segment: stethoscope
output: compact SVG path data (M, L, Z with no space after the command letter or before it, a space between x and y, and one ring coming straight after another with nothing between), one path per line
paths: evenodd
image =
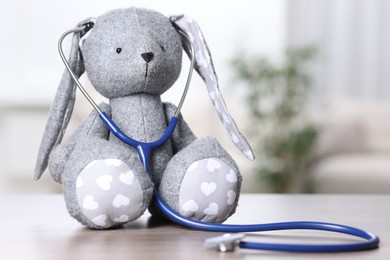
M227 234L205 240L204 245L209 248L215 248L223 252L234 250L237 247L248 249L294 252L342 252L364 250L376 248L379 246L379 237L372 233L353 227L337 224L321 222L303 221L240 225L210 223L202 222L185 217L174 211L161 197L157 189L155 187L153 198L157 206L165 216L175 223L197 230L219 232L227 232ZM110 118L106 113L101 111L99 107L89 95L72 71L64 54L62 48L62 43L65 37L72 33L88 32L93 26L93 22L86 22L82 26L66 31L60 38L58 44L58 51L65 66L81 92L98 113L100 118L111 132L123 142L136 149L137 149L140 159L150 178L152 178L150 164L151 153L163 145L172 136L178 121L178 117L188 91L192 76L192 72L194 67L194 48L185 32L177 30L188 42L191 49L190 57L191 62L185 87L178 106L174 115L171 119L164 134L158 140L148 143L137 141L126 135ZM313 230L327 231L349 235L364 239L360 242L340 244L286 244L264 243L242 241L246 235L237 232L254 232L284 230L294 230L292 229Z

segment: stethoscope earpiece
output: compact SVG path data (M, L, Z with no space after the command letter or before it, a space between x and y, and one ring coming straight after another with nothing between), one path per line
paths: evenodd
M95 23L93 21L89 21L81 25L84 27L84 31L82 32L86 33L93 28Z

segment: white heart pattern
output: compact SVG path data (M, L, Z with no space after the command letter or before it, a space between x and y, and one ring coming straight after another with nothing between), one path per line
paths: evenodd
M116 218L114 218L114 221L120 223L128 222L129 220L129 216L125 215L121 215L120 217Z
M226 176L226 180L231 183L233 183L237 182L237 176L234 170L230 169L228 174Z
M200 164L198 163L200 162L196 161L192 163L188 168L186 172L190 172L197 168L197 166Z
M122 165L123 162L121 160L117 159L106 159L105 161L106 165L110 166L114 166L117 167L121 165Z
M199 207L197 203L193 200L189 200L183 204L182 205L182 210L186 212L190 212L194 213L194 212L198 211Z
M76 183L76 188L81 188L83 185L83 179L79 176L78 178L77 176Z
M249 159L254 160L254 156L251 150L245 150L244 153Z
M232 191L234 190L230 190L227 192L227 196L228 198L227 203L228 205L232 205L235 201L236 196L236 192Z
M230 124L231 123L229 118L224 112L223 117L223 121L228 124Z
M105 175L98 177L96 180L96 182L98 185L102 190L106 191L110 190L111 186L112 178L110 175Z
M195 55L198 65L199 66L205 68L208 66L208 62L202 51L196 51Z
M205 182L203 182L200 187L203 193L207 196L208 196L213 193L216 189L217 187L216 183L212 182L211 183Z
M218 112L220 112L220 108L218 103L215 103L215 107Z
M220 168L221 166L221 165L217 160L213 159L209 159L207 165L207 170L210 172L214 172L215 170Z
M129 205L130 201L131 200L127 197L121 194L117 194L119 195L116 195L113 201L113 205L115 208L119 208L120 207Z
M218 214L218 210L219 208L217 203L213 202L209 204L209 207L204 210L203 213L209 215L216 215Z
M191 42L193 42L194 41L194 37L191 32L189 32L187 31L186 33L188 36Z
M92 219L92 222L98 226L105 226L106 224L107 216L105 215L100 215Z
M215 100L215 92L214 91L210 91L209 93L209 97L213 100Z
M83 169L88 169L93 167L97 162L96 160L95 160L91 162Z
M93 210L98 208L99 204L95 201L93 196L92 195L88 195L84 197L83 202L83 208L86 209Z
M231 137L233 142L237 144L240 142L240 141L237 135L232 132L231 133Z
M134 176L134 172L130 170L124 173L121 173L119 176L119 180L123 183L129 185L131 185L133 182Z

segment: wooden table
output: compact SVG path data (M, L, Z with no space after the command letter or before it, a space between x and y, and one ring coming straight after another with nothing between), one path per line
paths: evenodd
M83 259L166 259L172 260L181 259L363 259L390 259L390 196L384 195L347 195L241 195L240 205L235 215L231 217L227 223L260 223L280 221L300 220L332 222L355 226L378 234L381 239L381 247L375 250L360 252L331 254L295 253L286 253L246 250L238 250L233 253L222 253L205 249L203 245L203 240L218 233L203 232L191 230L160 220L152 219L148 213L135 222L131 223L120 229L104 231L88 230L67 215L62 195L1 195L0 200L1 211L0 218L0 259L64 259L68 260ZM283 242L287 243L296 242L340 242L353 241L354 238L327 233L300 231L269 232L258 234L250 238L266 242Z

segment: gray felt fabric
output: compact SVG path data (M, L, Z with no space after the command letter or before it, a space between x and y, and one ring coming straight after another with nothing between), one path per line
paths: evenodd
M50 154L48 168L49 166L49 171L52 177L56 182L61 183L62 175L63 174L65 165L78 142L83 138L87 136L93 136L108 140L108 130L100 119L97 112L93 110L90 114L85 120L65 143L60 145L55 146ZM109 115L111 114L110 107L107 103L101 103L99 106L103 112Z
M172 136L171 141L172 145L173 153L176 153L184 148L196 140L196 138L194 134L190 128L184 120L180 112L178 119L178 123ZM168 122L174 115L176 111L176 106L170 103L164 103L164 108L166 120Z
M120 98L114 98L110 99L112 118L116 123L127 135L136 140L143 142L151 142L159 139L164 133L167 126L167 121L165 117L164 107L161 101L160 96L147 94L135 94ZM171 140L154 152L150 163L152 171L154 183L158 186L164 170L173 153L172 154ZM119 139L112 135L111 134L109 140L114 144L128 148L130 147L119 140ZM137 154L136 148L130 148L133 153Z
M60 143L70 119L72 113L75 100L75 96L76 88L72 79L67 70L65 70L49 113L49 116L45 130L40 146L34 175L34 179L39 179L46 168L47 167L49 155L52 148L58 143ZM80 76L84 72L83 64L79 62L78 42L80 38L79 34L74 34L72 42L72 46L68 61L71 68L74 72L76 76Z
M84 47L82 51L88 76L95 88L105 97L112 98L138 93L161 94L171 87L180 74L182 54L180 38L168 19L163 15L153 11L145 9L130 8L110 11L98 18L94 27L84 42ZM140 55L151 51L154 55L152 62L146 63ZM121 47L121 52L117 54L116 49ZM128 72L131 67L131 73Z
M150 204L154 186L159 189L164 199L177 211L187 214L184 204L193 199L199 207L199 212L188 216L207 221L221 222L233 213L236 207L240 191L241 179L238 168L234 161L214 138L197 139L180 114L178 124L170 140L152 154L150 164L152 171L152 181L148 176L141 163L136 149L124 144L111 134L100 120L96 112L92 112L66 142L60 142L71 114L74 101L74 84L66 72L55 97L38 156L35 178L39 178L46 166L50 154L49 170L54 180L62 184L67 208L71 216L90 228L103 229L114 227L138 218ZM95 89L109 100L109 104L104 104L100 106L129 137L143 142L151 142L160 138L164 133L171 117L177 108L171 104L164 104L159 96L170 88L180 74L183 48L180 36L168 18L151 10L135 8L112 10L97 18L94 26L83 39L80 56L78 49L78 34L74 35L69 62L78 77L85 70ZM193 42L201 52L196 55L197 70L205 80L211 97L222 119L227 118L225 125L234 141L238 131L228 113L219 92L214 69L207 48L198 27L189 27ZM250 157L251 153L246 151L245 141L242 136L237 136L240 148ZM218 170L208 171L209 162L217 162L219 166ZM236 177L235 182L228 182L234 178L234 173ZM149 59L144 59L147 52Z

